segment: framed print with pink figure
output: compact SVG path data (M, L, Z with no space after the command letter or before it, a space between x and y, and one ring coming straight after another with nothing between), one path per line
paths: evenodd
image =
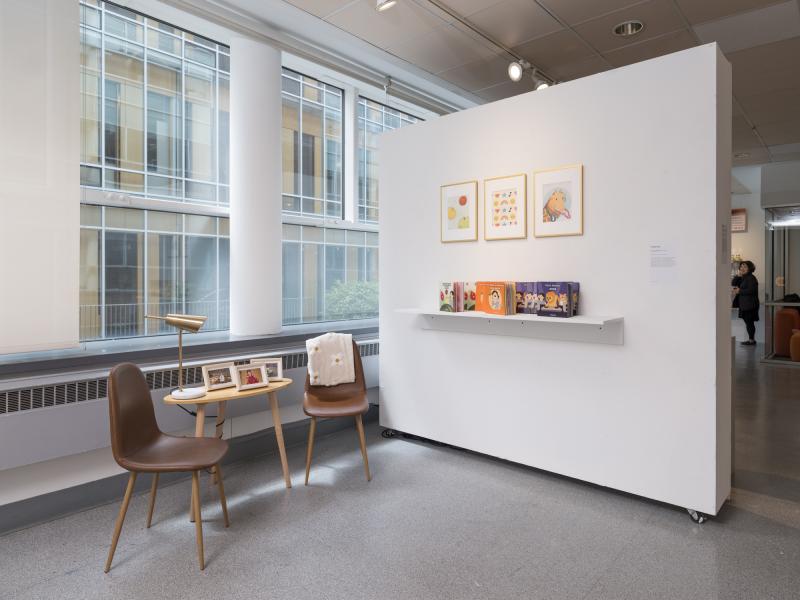
M548 237L578 235L583 235L583 168L581 164L577 164L541 171L534 172L534 200L533 217L535 237Z

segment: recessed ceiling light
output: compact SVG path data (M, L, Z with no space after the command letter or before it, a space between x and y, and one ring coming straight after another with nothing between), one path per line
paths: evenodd
M750 154L745 152L741 152L743 153L738 153L734 154L734 158L737 159L743 159L750 158Z
M631 37L641 32L644 28L644 24L638 20L629 20L618 24L611 30L615 35L621 37Z
M387 10L392 7L397 3L397 0L376 0L376 9L379 11L383 11Z

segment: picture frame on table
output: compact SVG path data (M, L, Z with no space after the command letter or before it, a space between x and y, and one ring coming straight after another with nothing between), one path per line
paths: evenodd
M268 358L259 358L250 360L250 365L263 365L266 367L268 379L270 381L278 381L283 379L282 357L270 357Z
M494 240L523 239L527 237L527 177L525 173L484 179L484 240Z
M236 386L236 377L234 371L235 366L233 362L227 362L202 366L202 374L205 387L207 391L226 388Z
M533 232L535 237L551 237L583 235L584 220L583 191L583 164L575 164L534 172Z
M269 380L265 365L261 364L245 364L243 365L237 365L235 368L237 390L246 390L261 387L265 387L269 385Z
M478 201L478 184L477 180L468 181L444 185L440 187L440 239L442 243L477 241L478 237L477 213Z

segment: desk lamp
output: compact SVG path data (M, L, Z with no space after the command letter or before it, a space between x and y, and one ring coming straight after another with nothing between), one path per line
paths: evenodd
M202 327L207 319L205 316L176 314L168 314L164 317L149 315L144 316L148 319L161 320L178 329L179 339L179 363L178 388L170 393L172 397L179 400L187 400L197 398L204 396L206 392L205 388L201 387L188 388L184 389L183 384L182 351L182 335L184 331L191 333L197 333Z

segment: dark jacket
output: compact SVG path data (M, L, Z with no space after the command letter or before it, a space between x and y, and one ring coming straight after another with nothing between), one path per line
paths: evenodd
M756 278L753 274L748 273L741 278L738 295L740 312L750 311L759 309L758 286L758 282Z
M732 278L731 287L734 288L739 288L742 278L738 274ZM732 308L739 308L739 297L738 293L733 297L732 304Z

